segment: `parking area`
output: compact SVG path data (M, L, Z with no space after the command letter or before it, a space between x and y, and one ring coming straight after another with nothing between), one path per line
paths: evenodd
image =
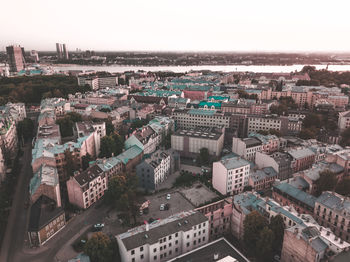
M200 182L195 182L191 187L187 188L180 189L180 191L193 205L197 207L219 196Z
M144 214L139 217L140 222L147 220L151 218L156 219L163 219L182 211L187 211L192 209L195 207L177 191L173 191L169 190L169 191L162 192L151 196L147 196L147 200L150 200L149 210L148 214ZM167 210L161 211L159 207L163 204L169 204L169 209ZM170 199L167 199L167 194L170 194Z

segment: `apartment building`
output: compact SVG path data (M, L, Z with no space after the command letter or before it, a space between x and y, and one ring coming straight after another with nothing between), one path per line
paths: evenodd
M94 156L98 156L100 152L100 142L102 137L106 136L106 129L105 122L88 122L84 121L86 122L77 122L75 125L78 137L82 138L83 137L91 136L92 135L94 142L95 151Z
M129 149L131 147L136 145L144 151L144 154L148 154L152 153L158 149L156 148L160 145L161 141L161 135L155 131L151 128L152 127L147 125L135 131L125 142L125 149Z
M258 191L263 190L270 189L275 180L278 178L278 173L271 167L266 167L255 171L253 171L249 177L249 184L254 190Z
M75 205L83 209L87 209L88 208L104 195L105 190L107 190L107 175L103 171L99 165L93 165L83 172L79 173L72 177L66 182L69 200L70 203Z
M44 244L51 238L61 230L63 229L66 224L65 212L62 207L56 207L55 201L44 195L40 196L31 207L29 217L28 229L27 230L29 241L31 246L40 246Z
M339 114L338 123L338 127L340 131L341 132L342 132L348 128L350 127L350 111L346 111L344 112L340 112Z
M288 151L288 153L292 158L292 168L294 172L296 172L310 168L315 162L315 159L316 155L311 149L304 147L306 148L296 148Z
M350 237L350 200L342 195L332 192L327 191L322 193L315 201L314 216L317 222L322 226L328 227L340 238L345 241L349 241Z
M173 113L173 117L175 121L178 128L182 128L187 129L187 128L206 127L223 127L227 128L230 127L230 114L226 113L227 114L221 113L215 110L195 109L189 109L184 110L175 110Z
M232 144L232 152L235 153L249 161L250 161L254 162L255 158L256 152L261 152L262 150L262 142L258 139L254 137L244 138L239 138L233 137Z
M220 156L223 148L224 140L224 131L218 128L200 127L189 129L179 129L178 131L171 135L171 148L178 151L182 156L189 157L193 157L197 156L202 148L207 148L210 155L215 156Z
M272 167L278 174L278 179L283 180L290 178L293 172L292 165L292 158L289 154L280 152L276 152L270 155L261 152L257 152L256 155L255 159L255 163L258 167L260 169L267 167Z
M219 191L222 195L231 194L230 195L239 193L243 191L244 187L248 185L248 182L250 170L250 163L246 160L240 157L230 155L224 157L219 161L213 163L213 170L212 183L214 188Z
M209 225L210 231L209 236L209 240L212 241L230 233L231 233L231 227L232 205L232 197L229 197L218 201L195 209L196 211L200 212L208 218Z
M280 131L283 135L293 135L298 134L301 130L302 125L302 121L293 118L283 117L284 116L279 117L270 115L266 115L262 116L248 116L248 134L251 133L255 133L259 131L259 130L268 131L273 129L274 130Z
M4 154L11 159L15 157L17 152L18 141L17 134L16 123L10 116L2 115L0 117L0 145L4 150Z
M59 177L56 168L52 166L48 166L44 164L40 166L38 171L34 173L34 174L30 181L29 186L29 190L31 202L32 203L36 202L42 195L44 195L51 199L55 201L56 204L59 208L61 205L61 197L60 192Z
M144 189L153 191L157 189L159 185L163 183L175 170L179 170L180 166L180 159L178 153L172 150L165 150L167 151L160 150L155 151L150 157L145 159L141 163L136 166L136 174L138 178L139 186Z
M275 201L284 206L290 206L294 208L298 213L309 214L313 214L315 205L316 198L313 196L285 182L281 182L275 181L272 187L272 196Z
M146 224L132 229L116 236L118 242L119 250L122 262L135 262L166 261L204 245L209 242L209 226L208 219L201 213L193 210L175 214L165 219L158 220L150 224Z

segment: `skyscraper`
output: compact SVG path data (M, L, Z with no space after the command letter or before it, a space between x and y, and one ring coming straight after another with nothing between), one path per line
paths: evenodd
M62 59L63 58L62 45L60 43L56 43L57 58L58 59Z
M16 72L20 71L25 68L24 48L23 48L19 46L14 45L6 47L7 57L8 55L8 60L10 68L10 72Z
M69 58L68 49L67 51L66 44L63 44L63 58L66 60L70 59Z

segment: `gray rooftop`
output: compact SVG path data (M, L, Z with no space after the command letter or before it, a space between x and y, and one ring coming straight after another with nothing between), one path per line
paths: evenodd
M250 162L246 160L239 156L233 156L229 158L225 158L221 160L220 159L221 164L225 166L226 169L234 169L246 166L246 165L250 165Z
M209 221L202 213L192 210L190 211L182 212L174 215L162 220L158 220L154 222L149 225L149 229L150 230L146 231L146 225L139 226L117 236L117 237L121 239L126 249L129 250L148 244L152 245L157 242L162 238L180 231L187 231L191 229L195 225Z

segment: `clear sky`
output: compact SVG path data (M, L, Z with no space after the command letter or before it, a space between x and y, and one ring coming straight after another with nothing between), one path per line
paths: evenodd
M15 43L24 46L26 50L32 49L41 50L55 50L55 42L66 43L69 50L82 49L104 50L189 51L350 51L350 0L209 0L66 0L2 0L0 6L1 10L0 19L0 47L2 51L6 45Z

